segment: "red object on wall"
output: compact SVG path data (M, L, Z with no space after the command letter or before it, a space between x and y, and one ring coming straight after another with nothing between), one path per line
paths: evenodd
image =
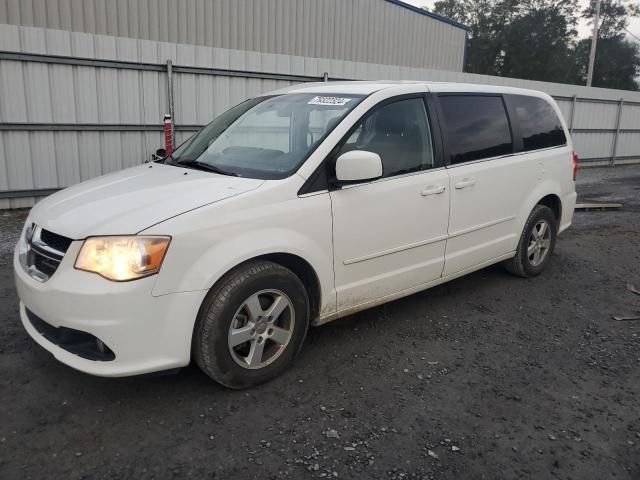
M173 150L172 135L172 119L171 115L167 114L164 118L164 131L165 147L165 151L167 156L172 154Z

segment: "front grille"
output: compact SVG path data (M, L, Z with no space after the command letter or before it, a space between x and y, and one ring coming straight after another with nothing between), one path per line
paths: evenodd
M56 271L73 240L50 231L41 228L36 225L31 225L26 234L27 250L21 257L21 262L24 268L32 277L41 282L47 281Z
M51 259L39 254L33 248L32 252L33 258L33 266L39 271L50 277L54 274L57 269L59 265L60 261Z
M74 329L63 327L55 327L42 319L26 308L27 318L40 335L59 347L82 358L95 361L111 361L115 359L115 354L109 347L96 337L86 332Z
M65 254L71 244L73 240L44 229L42 229L40 236L41 241L46 245L53 249Z

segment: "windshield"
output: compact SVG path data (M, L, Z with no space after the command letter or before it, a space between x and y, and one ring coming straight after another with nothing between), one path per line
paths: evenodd
M260 97L246 101L225 112L179 147L170 158L170 162L225 174L262 179L280 179L291 175L306 159L347 113L361 101L362 96L346 95L287 94L273 97Z

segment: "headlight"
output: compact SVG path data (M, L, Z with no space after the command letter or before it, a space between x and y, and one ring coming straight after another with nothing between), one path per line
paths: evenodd
M21 249L26 250L29 242L33 234L34 224L28 218L23 227L22 231L18 240L18 247Z
M85 240L77 257L75 268L98 274L110 280L119 281L133 280L157 273L161 265L170 241L170 237L124 236L113 236L109 237L90 237Z
M28 253L30 248L29 244L31 240L35 226L28 218L24 226L17 243L17 249L18 257L21 263L25 266L26 264L26 257Z

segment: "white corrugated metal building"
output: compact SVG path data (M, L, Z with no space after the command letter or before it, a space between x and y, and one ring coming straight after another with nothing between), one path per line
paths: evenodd
M460 24L395 0L0 0L0 23L48 28L140 39L307 57L340 59L347 61L462 71L466 29Z

